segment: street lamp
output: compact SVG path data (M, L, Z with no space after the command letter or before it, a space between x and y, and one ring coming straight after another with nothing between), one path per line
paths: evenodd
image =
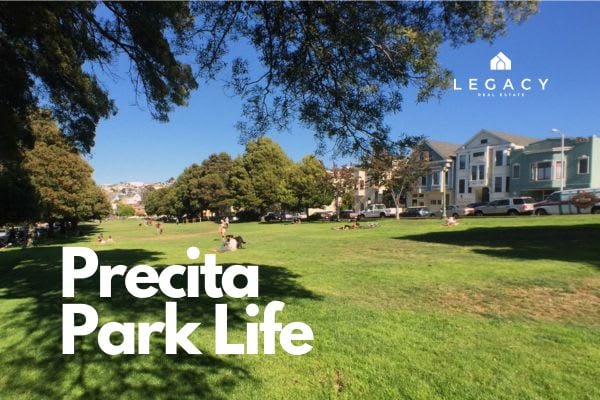
M565 168L564 161L564 139L565 135L559 130L555 128L554 127L551 131L556 134L560 134L561 138L561 166L560 187L561 193L564 189Z
M446 207L447 209L446 200L446 182L445 175L449 168L449 163L447 163L442 167L441 178L441 182L442 204L442 218L446 219L447 218L447 214Z

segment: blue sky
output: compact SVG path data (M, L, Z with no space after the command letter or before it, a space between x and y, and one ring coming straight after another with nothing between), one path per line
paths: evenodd
M540 5L540 11L524 23L510 28L507 34L493 43L479 42L454 49L444 45L439 58L442 65L453 72L461 91L446 91L442 98L416 104L414 90L407 89L402 112L389 116L387 122L394 133L421 134L432 139L462 144L482 128L542 138L550 136L552 128L558 128L569 136L600 135L600 2L545 2ZM128 64L122 63L116 70L121 79L100 77L117 103L119 114L101 122L97 130L96 143L89 160L95 170L94 177L98 183L114 183L122 181L159 181L178 176L184 168L195 162L199 163L211 153L225 151L234 156L243 152L235 125L241 114L241 101L225 91L219 81L208 85L202 83L192 96L188 107L179 108L171 114L169 123L161 123L153 120L144 108L145 100L140 98L138 106L126 72ZM532 79L532 90L523 97L499 97L499 90L494 97L478 97L476 93L467 91L468 78L477 78L481 94L485 79L494 78L499 87L509 78L517 88L523 77ZM316 144L311 131L295 126L288 132L271 135L295 161L315 151ZM490 71L489 62L500 50L512 60L512 71ZM544 92L535 83L538 78L549 78ZM324 157L327 165L332 161Z

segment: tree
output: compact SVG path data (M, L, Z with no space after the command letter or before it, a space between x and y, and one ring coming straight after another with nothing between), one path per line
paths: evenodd
M86 152L93 146L95 129L99 121L117 110L95 72L98 68L111 73L111 62L122 55L131 61L131 78L135 91L143 93L153 117L165 122L174 106L186 104L191 91L197 88L197 79L214 80L225 66L229 47L234 40L244 39L253 46L262 70L250 71L248 61L241 57L233 57L229 87L246 100L243 110L245 119L238 125L245 138L255 138L273 130L283 130L294 118L313 130L318 139L331 138L340 152L367 150L369 145L387 146L391 140L384 122L384 114L400 111L403 88L417 86L419 102L437 95L450 84L450 72L437 63L438 48L445 41L456 46L482 39L490 41L505 32L508 21L521 22L537 10L536 1L456 2L247 2L55 2L32 5L27 3L2 2L0 8L0 158L14 156L22 145L31 146L34 138L27 117L31 109L47 103L66 136L80 150ZM196 56L197 71L178 59L179 55Z
M34 8L29 3L4 3L0 5L0 79L0 125L2 129L0 136L1 157L11 157L23 145L32 145L34 137L28 118L31 109L41 104L49 104L54 118L58 121L64 134L81 151L88 152L94 144L95 130L99 120L116 112L115 105L99 81L93 68L98 67L109 71L111 63L120 54L126 55L132 63L132 81L136 91L143 91L153 117L166 121L173 105L185 105L190 93L197 85L190 66L177 61L175 51L183 46L193 29L194 23L188 4L176 2L128 3L107 2L99 9L99 3L65 2L37 4Z
M36 219L39 213L38 206L39 202L38 195L28 173L23 166L23 160L5 160L0 162L0 205L1 210L0 215L0 226L9 223L19 223L25 221L32 221Z
M41 111L29 116L29 123L36 138L34 147L30 150L26 151L23 157L23 173L31 179L31 184L35 191L33 198L37 200L34 209L37 211L35 217L50 222L50 227L54 221L69 221L75 224L79 221L106 214L107 199L92 179L92 169L71 144L64 138L55 122L47 111Z
M92 169L70 144L65 140L47 111L41 111L30 116L28 123L33 127L33 133L37 139L33 148L25 151L15 159L0 161L0 176L2 213L0 215L0 223L42 220L68 220L75 225L80 220L105 218L110 212L110 204L107 197L91 178Z
M187 167L177 179L174 185L175 196L182 206L181 212L191 218L200 215L202 210L206 209L207 205L202 196L205 189L204 188L201 180L203 176L203 171L201 166L195 163L188 167Z
M396 219L399 219L400 200L404 194L414 186L421 176L426 175L429 169L427 154L421 150L424 143L422 138L416 138L412 145L389 150L384 148L375 153L369 155L364 164L366 165L368 177L370 182L380 187L384 187L391 195L396 208Z
M357 181L355 175L356 169L350 165L339 167L334 163L329 177L331 186L332 186L334 195L337 218L340 219L340 207L339 202L341 198L343 203L348 201L348 199L353 197L352 195L355 189L357 189Z
M116 211L118 216L123 217L127 217L134 216L135 214L135 210L132 206L119 202L117 205L117 209Z
M201 197L202 201L209 210L223 214L233 205L233 199L229 187L228 189L231 171L233 166L233 162L229 154L223 152L218 154L212 154L205 160L201 164L203 176L200 179L200 184L203 189Z
M281 209L294 204L294 199L290 184L291 173L293 168L293 163L287 156L281 147L269 138L261 138L249 141L246 146L246 150L242 158L242 163L250 182L248 186L252 188L252 196L256 201L256 205L262 213L270 209Z
M183 205L180 201L177 195L176 189L173 185L157 189L159 190L148 191L143 199L145 210L148 215L162 215L179 216L183 214Z
M88 189L88 193L86 197L87 201L89 205L89 213L86 219L96 219L101 220L107 217L111 213L112 209L111 204L108 197L104 191L97 185L93 185Z
M327 171L322 162L312 155L304 157L295 167L291 179L291 186L295 201L295 210L304 209L308 215L308 208L315 207L320 207L330 204L333 198L333 187L329 179Z
M230 188L232 195L233 205L239 209L252 210L258 210L261 204L261 200L257 196L251 177L245 167L243 156L238 156L233 162L232 169L230 175Z

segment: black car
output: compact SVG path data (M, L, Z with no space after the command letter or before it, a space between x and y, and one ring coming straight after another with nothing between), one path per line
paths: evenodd
M263 215L262 219L265 222L271 223L276 222L290 222L295 220L296 219L293 214L284 212L268 212L264 217Z
M401 213L400 214L401 217L435 217L435 213L430 211L427 207L408 207Z
M341 210L339 214L339 219L340 221L345 220L353 221L357 220L358 216L358 213L353 210ZM334 215L330 218L333 220L338 220L337 215L333 214Z
M307 220L310 221L330 221L334 215L335 214L331 211L318 211L308 216Z

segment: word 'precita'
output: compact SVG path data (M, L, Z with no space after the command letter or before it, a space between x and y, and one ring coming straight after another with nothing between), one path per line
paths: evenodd
M175 299L186 297L195 298L205 294L212 299L227 296L234 298L257 298L259 290L258 278L259 270L258 266L233 265L225 269L216 263L216 254L205 254L204 265L171 265L161 271L146 265L137 265L130 269L124 265L99 265L98 257L93 250L83 247L63 247L63 298L75 298L75 281L91 278L99 271L99 297L112 297L113 278L121 276L127 290L134 298L145 299L156 295L159 291L166 296ZM228 337L228 304L215 304L215 354L259 354L262 332L262 354L276 354L276 336L279 332L279 344L284 351L293 355L302 355L311 351L313 346L305 342L314 340L312 329L304 322L292 322L285 325L276 321L276 313L283 311L285 304L280 301L272 301L264 307L263 322L246 322L246 343L230 343ZM200 326L200 322L187 322L178 330L177 302L168 300L165 304L164 322L105 322L98 331L97 339L100 349L109 355L126 354L149 354L152 335L164 335L165 354L177 354L178 346L189 354L203 354L190 339L190 335ZM75 354L75 337L90 335L97 330L100 318L93 306L80 304L63 304L63 354ZM260 307L253 303L246 305L246 314L250 317L257 317L260 313ZM186 288L175 287L172 280L178 276L186 282ZM198 248L188 248L188 258L195 260L199 255ZM83 266L76 268L77 258L83 259ZM237 286L240 280L246 281L242 288ZM200 292L201 275L204 288Z

